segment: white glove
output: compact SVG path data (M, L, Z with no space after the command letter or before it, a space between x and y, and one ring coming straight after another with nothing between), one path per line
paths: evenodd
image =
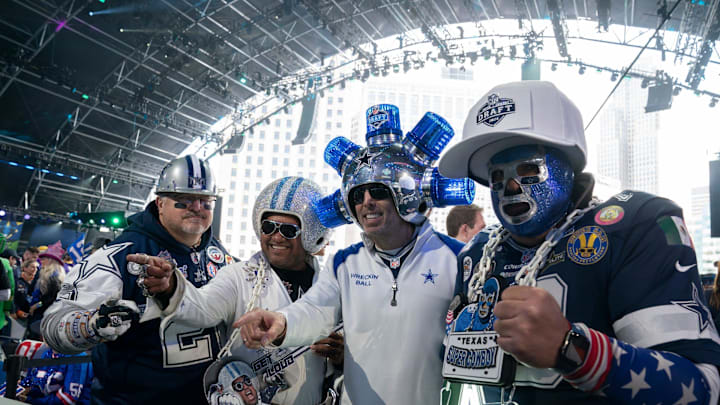
M137 321L139 317L139 309L134 301L124 300L110 299L99 308L92 316L89 323L90 327L95 331L97 335L106 340L114 341L131 327L133 320Z
M242 399L231 393L223 393L213 392L210 397L210 405L245 405Z

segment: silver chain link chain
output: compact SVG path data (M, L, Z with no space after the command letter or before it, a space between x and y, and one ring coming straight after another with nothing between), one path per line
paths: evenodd
M257 271L255 284L254 284L251 297L246 306L245 313L252 311L255 307L258 298L262 289L265 272L266 265L264 257L260 257L259 266ZM228 341L219 352L218 356L218 360L223 358L226 354L230 357L232 355L231 348L240 335L240 328L235 328L232 333Z
M547 258L552 250L562 238L567 229L600 203L598 199L593 198L585 209L575 209L567 216L564 223L559 227L553 228L547 235L545 239L535 253L532 259L519 270L515 277L515 281L517 285L531 286L536 286L537 280L537 273L545 266ZM502 243L506 241L510 234L504 227L500 226L492 231L487 242L483 248L483 254L477 266L477 270L470 279L468 291L468 301L474 302L486 279L492 268L497 249Z

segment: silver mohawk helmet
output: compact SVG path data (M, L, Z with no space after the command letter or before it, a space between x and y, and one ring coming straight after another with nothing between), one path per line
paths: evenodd
M331 230L322 225L315 212L313 207L322 196L322 192L319 186L312 181L301 177L285 177L272 182L261 191L255 202L253 210L253 228L259 240L261 236L261 223L264 216L275 213L296 216L300 222L301 232L300 236L304 250L310 254L314 254L321 250L329 241Z
M160 176L156 190L156 194L169 193L175 193L190 194L210 196L217 196L217 190L210 167L207 161L201 159L192 154L177 158L169 162L163 169Z

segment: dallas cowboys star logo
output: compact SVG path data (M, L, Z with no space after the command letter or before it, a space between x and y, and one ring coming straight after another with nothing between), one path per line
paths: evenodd
M424 274L421 273L421 274L424 278L424 284L431 282L434 284L435 284L435 277L439 275L440 274L434 273L433 274L431 269L430 269Z
M107 271L121 278L120 268L115 259L115 255L122 251L133 244L132 242L125 242L112 245L107 245L101 248L99 253L97 252L86 259L85 261L81 262L81 266L79 273L78 281L82 280L88 277L96 271Z
M357 161L358 166L358 170L359 169L364 166L366 166L370 168L372 167L370 163L370 161L378 154L370 154L368 148L365 148L361 153L356 159L354 159L356 163Z
M702 334L705 330L710 324L711 315L708 309L702 302L699 296L698 290L695 284L692 284L693 291L692 292L692 300L686 301L671 301L672 304L678 305L690 311L695 313L698 317L698 321L699 329Z

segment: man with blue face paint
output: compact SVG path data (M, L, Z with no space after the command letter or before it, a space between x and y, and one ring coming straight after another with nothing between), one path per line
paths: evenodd
M528 81L499 85L482 97L468 115L462 141L449 150L440 161L439 172L448 177L469 177L491 189L493 206L501 226L482 231L459 253L456 295L449 309L443 372L449 390L457 389L455 382L503 388L503 402L513 400L520 404L717 404L720 390L720 339L703 298L694 249L678 206L668 200L642 192L626 190L603 202L592 198L593 176L583 172L587 153L581 114L574 104L550 82Z

